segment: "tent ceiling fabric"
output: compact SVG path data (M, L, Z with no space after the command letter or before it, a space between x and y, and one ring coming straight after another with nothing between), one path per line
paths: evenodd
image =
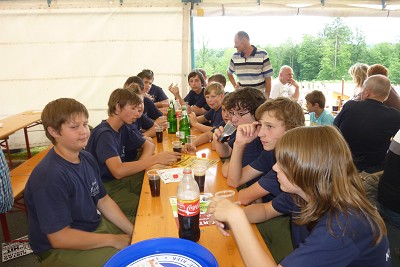
M342 17L355 17L359 16L368 17L400 17L400 1L389 0L383 1L343 0L304 0L300 1L290 0L278 0L274 1L268 0L247 0L243 1L239 0L203 0L202 3L196 4L192 12L192 16L260 16L264 15L277 16L319 16Z
M294 16L298 15L303 16L325 16L340 17L359 16L382 17L400 17L400 0L184 0L81 0L2 0L0 3L0 9L28 9L37 8L41 9L74 8L81 8L128 7L175 7L184 5L186 4L181 2L201 2L197 4L193 4L192 16L234 16L275 15ZM52 5L48 8L48 2Z

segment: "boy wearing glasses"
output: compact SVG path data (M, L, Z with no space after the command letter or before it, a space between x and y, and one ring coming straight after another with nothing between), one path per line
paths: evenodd
M222 116L222 111L221 104L224 97L224 88L221 83L215 82L211 82L213 83L208 84L204 92L205 97L208 105L210 109L206 114L202 115L196 117L196 114L192 113L189 114L191 126L197 129L201 132L206 132L210 131L215 127L220 126L223 121ZM209 124L212 126L205 125L204 126L204 122Z
M256 121L255 116L255 112L258 106L259 106L265 102L265 95L260 91L250 87L236 90L229 95L229 98L226 104L226 108L230 117L232 123L237 129L238 125L252 123ZM236 133L232 134L230 138L227 142L219 142L218 140L223 131L223 127L221 126L214 131L213 139L214 147L221 158L226 158L230 157L234 146ZM240 166L244 167L258 157L263 150L263 148L259 138L255 138L252 142L247 145L244 152ZM228 169L230 164L228 159L224 163L222 171L224 176L226 177L228 173Z

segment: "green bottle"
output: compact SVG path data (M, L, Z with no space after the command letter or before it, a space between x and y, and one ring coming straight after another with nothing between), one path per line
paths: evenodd
M179 137L181 142L183 143L187 143L187 136L190 135L190 123L186 108L186 106L183 106L182 109L182 117L179 123Z
M171 134L175 134L177 131L177 122L175 110L172 99L170 102L170 103L167 116L168 128L168 133Z

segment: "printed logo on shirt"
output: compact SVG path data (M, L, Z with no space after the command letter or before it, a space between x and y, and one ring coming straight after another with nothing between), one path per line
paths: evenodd
M98 186L97 181L93 181L95 182L92 182L92 187L91 185L90 193L92 197L97 196L95 195L99 194L99 184Z
M122 158L126 157L125 156L125 146L122 146L122 152L120 156Z
M388 262L390 258L390 247L387 251L386 256L386 262Z

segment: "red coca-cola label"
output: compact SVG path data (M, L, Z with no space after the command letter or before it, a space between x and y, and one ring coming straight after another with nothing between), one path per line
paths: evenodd
M177 200L177 204L178 214L182 216L194 216L200 213L200 204L199 197L193 200L183 200L178 198Z

